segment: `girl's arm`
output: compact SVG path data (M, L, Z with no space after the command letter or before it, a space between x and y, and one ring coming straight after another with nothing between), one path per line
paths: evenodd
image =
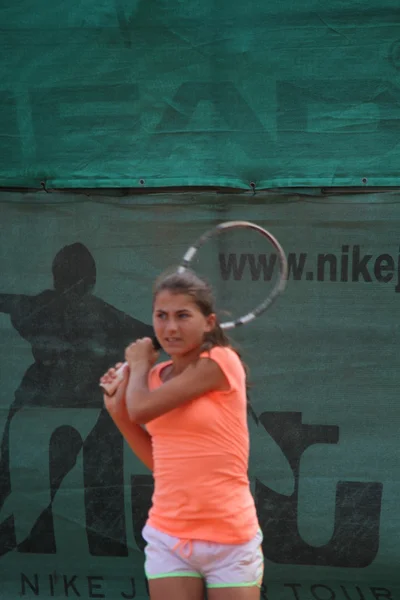
M104 396L104 400L105 406L118 429L134 453L149 470L153 472L153 458L151 437L147 431L140 425L131 421L128 414L125 402L125 394L128 381L128 369L125 368L124 377L120 384L116 393L113 397Z
M155 358L154 349L150 338L144 338L133 343L126 349L125 356L130 371L128 384L126 390L126 406L130 421L137 424L144 424L164 414L189 401L215 390L229 390L230 386L225 374L216 362L208 358L201 358L187 367L183 372L154 390L150 391L148 387L148 375Z
M153 472L154 467L153 462L152 446L151 437L147 431L140 425L131 421L128 415L125 404L124 405L125 411L121 413L110 411L108 412L127 443L134 453L149 470Z

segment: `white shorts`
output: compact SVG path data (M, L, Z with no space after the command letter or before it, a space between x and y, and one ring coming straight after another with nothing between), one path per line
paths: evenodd
M167 577L195 577L204 579L207 587L212 588L261 586L264 568L264 559L261 545L264 538L260 529L251 541L241 544L225 544L196 540L182 540L159 531L146 524L143 530L142 534L147 544L145 548L145 570L148 580Z

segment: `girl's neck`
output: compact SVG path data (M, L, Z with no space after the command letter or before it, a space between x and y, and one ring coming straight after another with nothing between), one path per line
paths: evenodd
M201 347L197 347L187 353L183 355L172 355L170 358L172 363L171 368L169 372L169 378L174 377L178 375L184 371L189 365L198 359L202 351Z

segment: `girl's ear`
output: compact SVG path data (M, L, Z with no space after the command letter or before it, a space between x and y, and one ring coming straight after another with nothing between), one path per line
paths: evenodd
M207 321L206 328L206 332L208 333L212 331L215 327L216 323L216 317L215 313L213 313L206 317L206 323Z

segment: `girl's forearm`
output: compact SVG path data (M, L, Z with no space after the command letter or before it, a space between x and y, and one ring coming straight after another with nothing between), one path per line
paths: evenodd
M147 431L142 426L131 421L126 408L125 403L116 411L108 411L111 417L127 443L134 453L149 470L153 472L154 467L153 462L153 458L151 437Z
M134 369L130 370L129 380L126 392L126 407L130 420L135 423L138 417L140 419L141 412L146 406L150 399L150 393L148 387L148 374L149 370L148 366L144 364L143 366L139 365Z

